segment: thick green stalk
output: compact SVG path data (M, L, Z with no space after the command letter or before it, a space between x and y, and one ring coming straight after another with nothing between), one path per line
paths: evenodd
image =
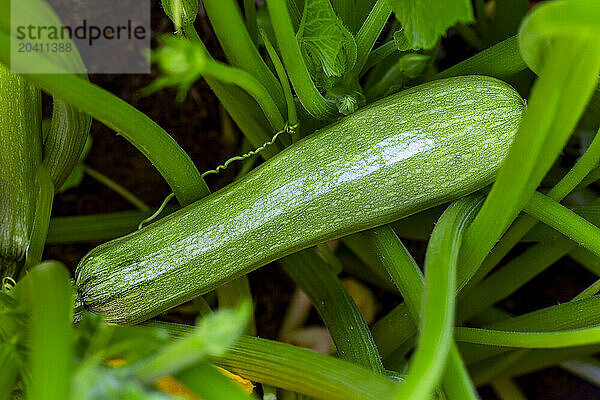
M91 125L91 117L77 109L77 108L57 98L53 102L52 120L49 132L44 142L43 157L43 162L52 177L55 190L58 191L71 172L78 161L85 145Z
M575 2L553 2L537 8L525 18L521 26L518 39L520 53L530 68L541 75L533 88L528 109L508 157L481 211L468 233L465 241L468 258L461 261L462 267L459 276L459 287L463 286L475 273L491 248L512 221L546 174L574 128L598 84L598 71L600 67L600 46L593 36L599 32L598 18L600 9L595 1L579 1Z
M379 279L390 283L396 286L390 278L390 275L380 261L381 256L377 254L374 248L364 236L362 232L361 232L343 237L342 240L344 243L354 254L358 258L367 266L369 267L369 272L375 275Z
M314 249L307 249L286 257L280 261L286 271L296 283L308 296L330 332L335 344L340 358L353 362L378 373L384 370L375 344L368 327L356 305L339 279L325 262L315 253Z
M63 265L57 262L45 262L33 268L26 276L23 281L24 285L23 292L18 293L20 300L28 305L31 321L31 328L28 334L30 356L29 361L31 377L27 382L26 388L27 398L34 400L63 400L69 398L71 369L72 365L71 347L73 294L68 271Z
M371 328L373 336L379 350L380 354L384 360L405 343L416 335L418 328L406 304L402 303L396 307L389 313L375 323Z
M243 276L218 287L216 290L219 308L234 308L240 306L240 304L245 303L252 304L253 302L250 284L247 276ZM245 333L249 335L256 335L256 327L254 317L254 313L252 312L250 319L246 328ZM196 298L203 299L202 295ZM206 307L202 308L206 311Z
M498 243L494 247L490 253L485 259L477 272L466 286L463 291L468 292L470 288L480 282L508 253L538 222L535 218L527 215L522 215L516 220ZM597 165L600 160L600 129L587 150L568 173L548 192L547 196L552 199L559 202L579 186Z
M287 107L287 122L292 126L296 125L298 122L295 103L287 73L276 51L263 30L261 30L260 33L269 56L274 66L283 90Z
M318 119L326 119L335 116L337 112L334 103L328 102L319 92L311 78L298 45L288 9L285 1L279 0L269 0L267 3L273 26L277 39L281 55L293 86L300 101L307 111L314 117Z
M256 4L255 0L243 0L244 13L244 17L248 33L255 45L258 43L259 33L257 23L257 19Z
M599 228L574 212L548 197L536 191L531 199L526 205L524 210L529 214L560 232L567 237L587 248L598 256L600 256L600 228Z
M236 1L232 0L204 0L203 4L214 31L227 58L231 64L247 72L261 83L266 89L267 96L271 97L281 113L285 113L285 101L281 86L260 55L247 29Z
M212 78L226 84L237 85L247 93L259 104L271 126L274 131L278 131L284 128L284 121L280 110L267 89L262 83L251 74L241 69L232 67L213 60L207 60L203 65L201 69L203 76Z
M205 79L211 89L248 140L256 147L260 146L271 138L272 132L264 115L254 100L244 92L235 86L224 84L216 79L207 76ZM186 26L185 31L187 36L201 47L205 56L211 57L208 51L195 30L193 26ZM276 143L262 151L260 156L267 157L275 154L282 148Z
M484 280L458 300L458 315L457 320L461 322L485 310L497 302L507 297L568 253L577 244L564 238L560 238L550 242L537 244L509 262Z
M388 399L398 386L391 380L352 363L287 344L254 337L243 336L224 355L211 358L216 364L236 374L256 382L265 383L287 390L322 399L340 400L355 399L371 399L375 400ZM172 336L177 337L189 332L194 327L178 324L148 321L145 325L165 328Z
M600 327L595 327L555 332L517 332L464 327L458 327L453 331L457 341L496 346L514 348L558 348L596 344L600 342Z
M422 399L428 397L444 371L446 361L452 346L452 331L454 323L455 288L456 270L459 251L464 231L479 208L482 200L478 195L455 201L444 213L440 218L435 227L428 245L425 261L425 293L423 311L420 327L420 339L405 381L396 394L394 398L399 399Z
M6 341L0 344L0 371L3 371L0 375L0 400L7 400L13 398L12 396L13 388L19 373L19 362L14 343Z
M499 356L483 362L474 364L469 366L474 382L478 385L489 383L491 379L496 379L516 377L547 368L555 366L563 362L579 358L596 354L600 349L600 345L590 345L588 346L579 346L561 349L543 349L521 350L527 352L527 356L514 360L509 360L510 368L501 370L500 374L488 374L487 371L502 362L504 355ZM511 354L519 354L515 352Z
M395 40L390 40L372 51L368 55L368 57L363 66L360 72L359 76L362 77L368 70L381 62L389 56L398 50Z
M392 11L387 0L377 0L367 18L364 22L356 36L357 54L357 59L353 69L347 74L350 81L358 79L363 68L376 41L380 35Z
M597 326L600 322L600 297L595 296L587 299L572 301L541 309L516 317L509 318L484 326L487 329L517 332L545 332L580 329L592 326ZM506 352L508 349L496 347L482 346L470 346L464 348L461 346L466 361L469 365L475 362Z
M6 276L17 278L25 260L30 241L30 236L34 218L37 193L36 186L36 173L42 160L41 103L41 92L22 76L11 72L8 67L0 64L0 210L0 280Z
M367 231L361 234L372 247L382 265L386 270L402 295L414 321L418 323L421 317L421 308L424 286L424 279L419 267L389 225ZM452 343L449 353L447 364L442 381L443 387L450 399L477 399L474 388L456 345Z
M448 357L447 366L444 372L442 383L442 387L448 399L463 400L477 400L479 397L475 388L474 384L455 342L453 341Z
M405 300L406 305L417 323L421 310L421 303L423 291L424 279L420 269L406 248L389 225L387 225L364 232L360 234L373 249L381 264L388 274Z
M461 257L458 278L458 289L462 288L476 272L486 256L517 215L549 169L568 139L596 84L597 71L600 66L600 47L587 42L557 39L541 74L532 91L531 100L507 158L481 210L466 234L464 251ZM580 62L579 56L583 52L589 55L590 64ZM569 75L579 85L573 85L571 81L561 78Z
M89 114L127 139L151 161L167 181L182 204L188 204L192 202L202 193L208 193L208 188L201 178L200 174L189 157L173 139L173 138L148 117L127 103L105 90L71 74L50 75L46 74L28 74L26 78L46 91L70 104L75 104L80 110ZM5 33L0 32L0 61L6 65L10 63L9 51L10 45L10 39ZM50 70L49 62L40 56L35 56L41 70Z
M437 79L470 74L481 74L501 78L506 78L526 69L527 65L523 60L519 52L517 36L513 36L478 53L472 57L434 75L431 79Z
M37 179L38 194L36 202L36 209L31 234L29 247L27 251L25 266L28 269L40 263L42 259L42 255L47 235L53 202L54 192L54 188L52 178L47 170L44 166L40 166L36 175Z

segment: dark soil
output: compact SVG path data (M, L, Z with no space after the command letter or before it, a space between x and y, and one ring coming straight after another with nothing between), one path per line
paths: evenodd
M239 151L239 140L226 143L222 140L220 112L217 99L202 80L195 84L184 102L176 103L174 90L163 90L145 99L138 95L139 90L149 84L156 75L91 75L91 81L110 91L136 107L166 129L189 155L200 171L211 169ZM157 171L135 148L104 125L94 121L92 128L93 147L85 163L117 181L153 207L158 206L170 190ZM568 300L595 279L592 275L569 260L561 260L501 304L507 310L518 314ZM249 274L256 305L255 315L259 337L276 338L279 323L294 288L292 281L275 263ZM127 201L86 175L80 186L56 197L53 210L53 216L61 216L111 212L129 210L133 208ZM518 382L530 399L600 399L599 389L557 368L553 368L519 378ZM81 258L98 243L48 246L44 258L60 260L73 269ZM444 65L452 65L474 53L456 34L444 42L447 57L439 61ZM214 56L222 59L222 54L206 20L200 17L196 24L199 33ZM207 181L212 190L216 190L231 181L235 175L235 166L218 175L209 177ZM152 22L153 32L168 32L172 25L156 4ZM380 290L374 292L382 303L381 315L395 306L400 300ZM422 243L406 243L417 258L422 260L425 247ZM490 388L483 388L481 393L484 399L496 399ZM173 314L172 320L186 319Z

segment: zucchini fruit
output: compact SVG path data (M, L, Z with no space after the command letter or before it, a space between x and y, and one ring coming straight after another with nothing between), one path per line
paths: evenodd
M0 279L6 276L16 277L25 260L35 210L37 193L36 172L41 162L42 155L41 108L41 91L19 75L11 73L7 66L0 64Z
M184 302L279 258L319 243L390 222L481 189L492 182L507 153L519 125L524 108L524 101L512 87L498 79L479 76L463 76L435 81L395 94L362 109L312 134L276 155L242 179L136 232L101 245L90 251L81 261L76 270L76 290L84 308L96 312L103 312L108 321L119 323L136 323Z

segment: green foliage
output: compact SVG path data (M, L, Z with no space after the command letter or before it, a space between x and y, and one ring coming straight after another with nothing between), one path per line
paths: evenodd
M442 35L444 35L447 29L458 22L473 22L473 12L470 0L448 0L444 1L430 0L389 0L396 17L402 25L404 29L404 33L412 48L417 48L428 49L433 47Z
M45 244L102 241L130 234L152 212L131 192L82 164L92 139L81 153L92 116L138 147L163 176L183 206L210 193L202 178L245 156L235 156L221 166L202 175L179 145L152 120L114 95L80 77L68 74L11 76L39 99L38 87L54 97L53 119L39 128L39 104L25 104L10 93L0 99L6 115L30 111L21 122L35 126L37 136L1 135L6 147L0 156L1 165L24 166L35 157L28 179L6 177L7 168L0 168L0 205L13 205L0 219L10 221L26 206L16 206L13 186L30 198L26 232L8 238L28 241L19 252L28 272L20 277L0 276L0 399L173 399L156 385L157 379L170 378L205 400L243 399L249 397L213 366L212 362L259 383L321 399L449 398L476 399L475 385L490 383L499 396L522 398L514 376L557 365L597 385L598 359L593 355L600 351L600 280L596 277L570 301L516 316L495 306L566 256L600 277L600 209L597 182L600 178L600 138L598 130L600 95L600 4L595 0L562 0L541 3L529 12L527 0L269 0L265 1L203 0L205 12L225 57L214 60L194 28L199 2L192 0L162 0L163 10L175 25L175 34L162 37L151 57L160 75L142 94L149 95L165 87L174 87L181 102L198 79L205 79L247 140L266 159L319 127L356 121L329 142L303 141L286 152L302 149L298 164L279 169L275 177L216 209L187 220L155 237L143 262L161 264L160 279L192 251L157 253L157 243L215 216L233 220L249 198L260 220L266 194L252 197L273 182L283 182L297 172L304 178L323 172L315 184L322 189L345 170L342 164L325 171L311 164L354 133L367 130L373 114L367 114L374 100L430 80L467 75L488 75L507 81L527 100L525 115L507 158L489 188L456 202L326 244L322 233L315 241L322 256L297 241L325 209L329 220L361 221L365 214L388 205L372 194L401 189L411 175L406 172L360 186L337 186L336 197L305 211L298 226L272 224L283 239L263 243L254 253L287 241L291 244L278 254L301 250L280 260L287 274L309 295L302 308L288 310L301 322L310 311L310 300L327 328L298 326L308 338L313 329L331 335L338 357L327 356L284 343L242 335L253 332L250 284L239 270L246 241L239 226L229 232L214 230L209 237L233 245L204 263L192 275L211 278L210 289L218 285L219 309L215 313L202 296L193 300L203 316L192 326L153 321L141 326L115 326L81 308L82 286L75 297L68 270L58 262L40 262ZM75 191L85 171L133 202L141 211L50 218L54 189ZM361 305L337 276L340 270L370 282L374 289L391 292L405 301L369 328L361 314ZM415 104L400 97L394 106L408 112L401 122L386 114L387 128L439 132L450 116L432 109L411 114ZM167 280L141 281L143 294L137 312L146 312L160 301L166 309L182 299L181 292L188 280L173 286ZM454 60L453 49L440 40L451 27L478 53L440 72L437 60ZM0 63L10 65L9 1L0 2ZM57 18L41 0L23 0L18 6L38 23ZM283 202L277 212L293 211L303 196L314 195L304 183L303 190ZM42 66L63 73L58 57L31 55ZM417 189L434 193L427 176L401 192L402 196ZM331 158L337 161L344 152L368 147L353 139ZM446 96L451 89L429 83L431 99ZM132 275L119 277L120 296L131 288ZM372 195L368 208L351 208L361 196ZM411 252L413 248L427 248L423 266ZM483 105L472 97L459 104L469 110ZM263 392L272 397L283 394L269 386ZM348 226L344 234L375 225ZM495 104L485 103L486 112L500 112ZM405 246L404 238L428 243ZM335 120L358 111L355 119ZM96 278L105 271L96 269L88 274ZM130 250L119 252L120 257L133 257ZM16 123L2 133L18 132ZM78 324L72 326L74 302ZM469 156L463 147L453 155ZM457 199L455 189L444 200ZM374 132L365 143L379 140ZM34 148L22 143L35 138ZM290 141L282 132L295 132ZM219 264L223 254L233 257ZM148 297L151 284L158 290ZM67 62L82 62L71 55ZM159 217L176 210L169 207ZM459 94L450 98L456 106Z
M137 378L147 382L152 382L161 377L175 374L210 356L222 356L227 350L241 335L248 322L250 307L249 303L243 303L236 309L225 309L200 319L196 327L192 333L163 348L149 360L141 362L132 367Z
M332 77L338 78L354 67L357 55L357 48L354 38L336 14L328 0L306 0L304 7L303 14L297 34L297 39L307 64L316 80L319 87L327 87L327 80Z
M179 30L183 26L187 26L193 24L198 14L198 0L161 0L162 6L164 11Z
M183 373L201 378L210 376L216 383L210 383L211 390L223 391L224 395L211 397L215 399L230 399L225 394L232 393L245 397L241 391L220 374L222 380L207 369L206 356L223 356L239 338L248 320L250 305L244 304L234 309L224 310L200 319L194 330L174 341L164 329L107 325L102 316L84 312L76 326L72 326L73 312L73 294L68 272L59 262L45 262L32 269L8 294L0 293L3 299L0 303L0 365L4 368L0 385L0 398L8 398L18 377L23 382L22 389L29 399L79 399L86 400L114 398L119 399L168 399L173 397L154 388L154 382L163 377ZM188 386L204 393L206 384Z

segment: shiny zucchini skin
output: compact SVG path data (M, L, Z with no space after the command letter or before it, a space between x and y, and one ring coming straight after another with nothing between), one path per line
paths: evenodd
M504 159L519 125L524 108L523 100L513 88L498 79L479 76L464 76L435 81L387 97L312 134L276 155L244 178L134 233L98 246L82 259L76 271L76 285L80 300L88 310L104 313L108 321L119 323L134 323L142 321L281 257L322 242L387 223L473 192L491 183Z
M35 177L42 158L41 107L41 91L19 75L11 73L7 66L0 64L0 279L6 276L16 277L24 262L29 243L29 237L35 211L35 204L38 188Z

